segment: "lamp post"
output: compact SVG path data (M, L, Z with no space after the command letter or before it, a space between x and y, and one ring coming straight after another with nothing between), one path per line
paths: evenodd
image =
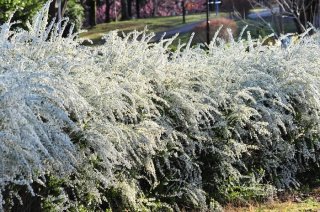
M209 46L210 42L210 28L209 13L210 13L209 6L210 3L209 0L207 0L207 6L206 17L206 21L207 21L206 25L207 37L206 35L207 39L207 43Z
M186 17L185 19L186 15L186 9L185 0L182 0L181 5L182 3L181 7L182 5L182 12L183 20L183 24L187 23L186 22Z
M207 21L206 28L207 34L206 32L207 36L207 43L209 46L210 42L210 22L209 18L210 10L210 6L208 5L212 4L215 4L216 14L216 16L218 16L219 10L219 4L221 4L221 1L219 0L214 0L214 2L212 1L207 0L207 13L206 11Z

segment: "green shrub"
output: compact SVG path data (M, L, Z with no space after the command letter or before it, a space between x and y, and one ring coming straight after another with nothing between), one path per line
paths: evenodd
M40 9L45 2L48 2L45 0L0 0L0 24L2 24L9 20L12 15L11 22L17 21L20 22L18 26L26 26L26 22L31 20L39 9ZM66 9L65 13L65 17L68 17L70 22L68 23L73 23L75 26L75 31L79 31L81 27L84 20L84 9L81 4L79 0L68 0Z
M0 3L0 24L2 24L9 20L9 18L13 15L14 15L11 21L19 21L24 22L31 19L33 17L46 1L44 0L1 0Z
M74 30L78 32L81 28L84 21L84 9L82 5L80 4L79 0L69 0L67 3L67 8L65 12L65 16L69 18L69 23L73 23L75 26Z

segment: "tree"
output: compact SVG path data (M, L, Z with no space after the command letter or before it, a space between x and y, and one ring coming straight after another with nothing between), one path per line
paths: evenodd
M136 12L137 18L140 18L140 6L141 0L136 0Z
M25 23L33 17L36 13L48 0L0 0L0 23L4 23L9 19L12 14L13 16L11 21L18 21L22 23L14 26L25 27ZM76 30L79 30L82 24L83 19L84 15L83 7L80 5L79 0L54 0L50 3L49 10L49 24L53 19L57 20L61 20L63 16L68 16L70 19L70 23L76 24L75 25Z
M22 22L22 25L24 25L26 21L33 17L35 14L41 7L46 1L47 0L22 0L24 1L18 0L1 0L0 3L0 23L3 23L7 21L13 13L12 21L16 21L18 20Z
M182 8L182 13L183 19L183 23L186 23L186 17L185 19L186 13L186 0L182 0L182 4L181 2L182 6L181 4Z
M60 22L64 16L69 18L69 22L66 27L66 29L64 32L64 36L68 36L69 30L72 24L74 25L73 31L79 31L82 26L82 25L84 18L84 9L81 4L82 3L78 0L53 0L50 5L49 10L49 23L54 20L60 24ZM59 28L61 27L60 25Z
M132 18L132 0L127 0L128 13L128 17L131 18Z
M320 18L319 17L319 0L311 0L307 1L303 0L277 0L279 7L281 7L284 11L284 12L288 13L294 17L294 20L297 27L299 33L301 33L305 31L308 27L308 23L310 23L317 27L319 27L319 23L316 19Z
M152 0L152 6L153 4L152 13L153 18L155 16L157 16L158 12L158 8L159 4L158 6L159 0Z
M120 1L121 3L121 20L127 20L129 19L128 6L128 1L126 0L122 0Z
M90 26L95 26L97 24L96 19L97 2L96 0L95 0L89 0L88 2L90 10L89 16L89 20Z
M240 16L243 18L244 18L248 15L249 11L252 7L252 2L251 4L250 0L223 0L222 3L221 9L228 12L235 12Z
M141 17L140 12L140 7L146 4L148 2L145 0L136 0L135 2L136 10L135 8L136 12L136 17L139 18Z
M49 16L52 21L55 17L56 19L56 20L60 21L64 15L65 12L67 7L67 1L69 0L53 0L50 5L49 10Z
M318 28L320 25L320 1L318 0L274 0L274 4L275 2L279 7L281 12L284 15L292 16L294 19L295 24L299 33L306 31L309 26L308 23L310 23L314 26ZM272 6L274 5L266 1L262 3L270 8L274 7Z
M68 17L71 24L74 24L74 29L75 31L79 31L82 26L84 19L84 9L80 1L78 0L68 0L66 8L64 14L64 16Z
M110 11L112 3L112 1L110 0L105 0L106 5L105 16L105 22L107 23L111 22Z

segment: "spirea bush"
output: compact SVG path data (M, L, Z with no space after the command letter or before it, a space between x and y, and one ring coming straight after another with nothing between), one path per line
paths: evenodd
M224 44L221 40L213 40L207 49L182 44L174 53L168 48L174 38L162 40L158 43L148 43L154 35L143 32L132 32L121 38L113 31L104 36L105 44L94 48L81 45L75 34L65 38L59 26L68 26L64 20L62 24L47 23L48 3L32 21L27 31L23 30L12 31L10 22L1 26L0 41L0 182L2 210L18 210L29 208L53 211L98 211L107 209L136 211L141 210L165 211L194 210L221 210L220 204L230 202L262 201L273 197L277 189L292 189L300 187L301 177L306 176L310 173L319 173L320 130L319 126L320 92L319 55L320 49L319 34L309 37L301 36L299 42L286 48L261 45L262 41L245 40L241 39ZM314 174L314 179L319 179L319 175Z

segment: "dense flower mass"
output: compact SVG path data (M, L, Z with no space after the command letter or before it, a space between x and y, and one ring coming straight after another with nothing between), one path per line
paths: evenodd
M289 44L286 48L262 45L263 41L239 38L227 44L217 38L205 49L199 46L181 45L173 53L169 47L174 38L149 44L152 34L133 32L123 38L112 32L105 36L105 44L94 48L81 45L75 34L64 39L62 29L65 24L47 24L47 5L34 19L27 30L10 31L11 22L1 26L0 39L0 182L2 210L18 209L21 205L56 210L102 210L111 209L177 211L181 209L214 210L219 208L219 203L271 198L276 189L298 188L309 173L319 173L320 133L319 119L320 101L320 45L318 32L311 37L302 35L297 44ZM319 179L319 175L313 174L313 180Z

